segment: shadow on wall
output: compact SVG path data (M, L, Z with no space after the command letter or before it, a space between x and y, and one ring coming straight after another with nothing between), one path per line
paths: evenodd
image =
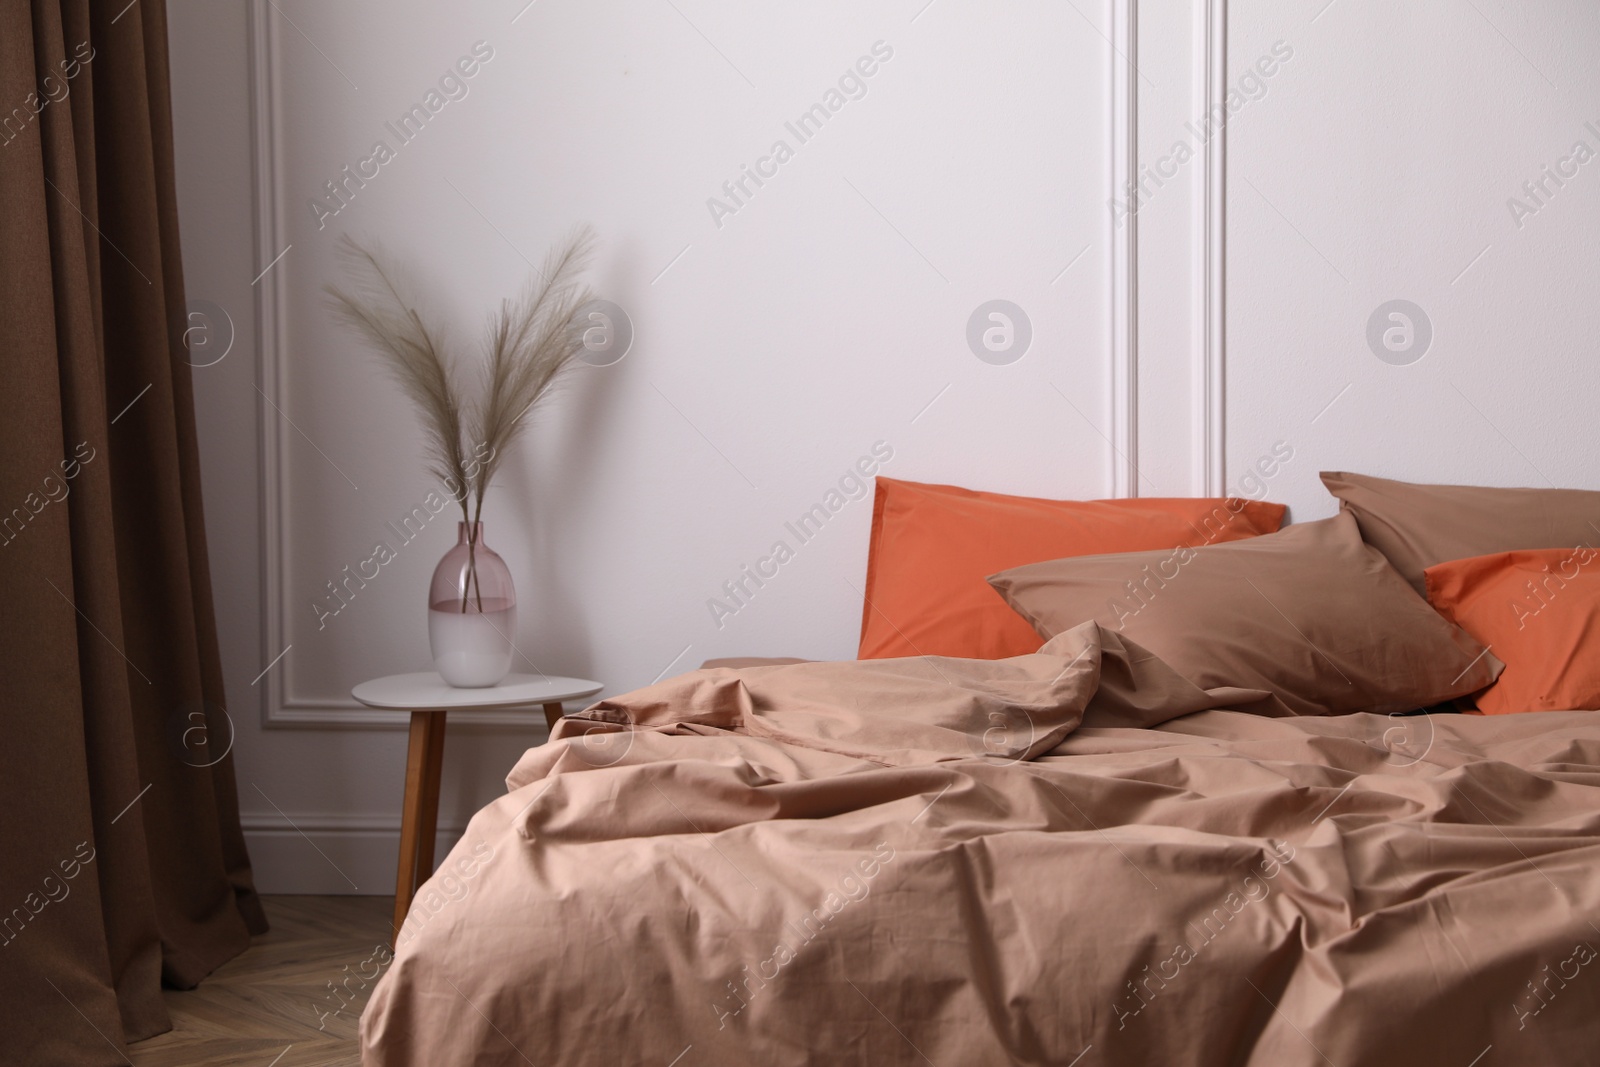
M582 524L601 482L598 451L587 442L608 439L616 433L619 376L626 354L602 366L583 362L570 369L552 398L563 410L564 435L550 443L550 454L560 461L540 464L535 475L525 453L519 453L511 467L521 477L507 478L502 502L528 541L529 574L518 578L528 591L530 610L523 612L514 670L592 676L596 657L587 632L571 623L586 616L587 602L570 584L570 569L560 566L567 547L588 536ZM627 265L614 270L597 292L629 294L638 289L632 238L624 238L608 249L612 263ZM562 508L542 507L541 500L563 500Z

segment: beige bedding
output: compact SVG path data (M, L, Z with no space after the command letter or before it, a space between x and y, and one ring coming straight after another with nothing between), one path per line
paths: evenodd
M1260 693L1196 690L1150 656L1090 624L1053 639L1039 654L992 662L932 658L702 670L596 705L518 762L504 796L480 812L418 900L362 1021L363 1062L371 1065L628 1064L1222 1064L1583 1064L1600 1058L1600 713L1272 718L1241 712Z

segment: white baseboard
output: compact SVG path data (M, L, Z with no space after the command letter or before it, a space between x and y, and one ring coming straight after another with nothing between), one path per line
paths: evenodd
M274 814L244 814L241 818L258 891L265 894L392 895L395 889L400 831L399 816L298 814L287 816ZM465 824L440 826L436 839L435 860L441 860L461 837Z

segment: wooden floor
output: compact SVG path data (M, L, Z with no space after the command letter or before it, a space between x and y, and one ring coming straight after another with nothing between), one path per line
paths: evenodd
M270 896L263 898L272 929L242 955L222 966L192 992L164 991L175 1028L167 1033L129 1047L134 1067L352 1067L359 1064L357 1029L359 1016L376 978L365 980L360 975L375 975L387 959L393 897L319 896ZM338 997L332 987L348 990Z

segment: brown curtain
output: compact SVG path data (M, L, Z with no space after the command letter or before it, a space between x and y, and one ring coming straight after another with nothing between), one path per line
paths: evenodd
M162 0L2 0L0 9L0 634L0 1060L8 1063L123 1064L126 1044L169 1029L160 984L191 987L265 929L240 829L205 545L190 373L182 342L186 319L175 200L165 12Z

